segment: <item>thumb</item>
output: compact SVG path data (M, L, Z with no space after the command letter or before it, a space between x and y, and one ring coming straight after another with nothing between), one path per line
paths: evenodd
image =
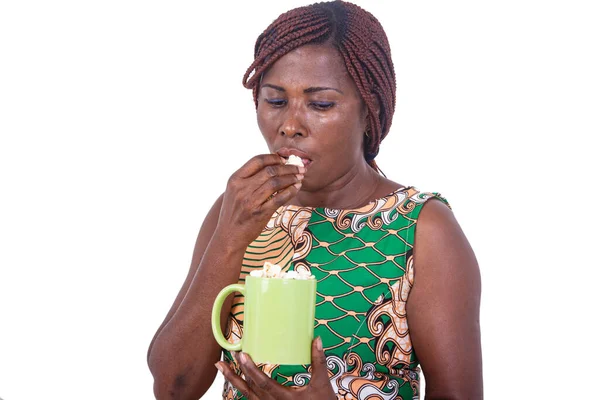
M310 384L319 386L330 385L329 380L329 376L327 367L326 362L326 357L323 350L321 337L317 337L317 338L313 340L312 347L312 360L311 364L312 368L312 372Z

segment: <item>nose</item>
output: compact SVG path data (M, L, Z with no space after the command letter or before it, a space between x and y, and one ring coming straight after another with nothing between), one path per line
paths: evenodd
M284 120L279 129L279 134L286 137L291 138L307 137L307 130L300 110L294 109L292 107L288 107L288 109L284 116Z

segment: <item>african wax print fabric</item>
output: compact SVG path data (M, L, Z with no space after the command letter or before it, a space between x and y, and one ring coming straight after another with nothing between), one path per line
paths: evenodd
M413 250L418 216L424 204L433 197L449 205L439 193L422 193L414 187L406 187L357 209L346 210L292 206L278 208L260 235L246 250L238 283L244 283L246 277L253 269L261 269L265 261L281 265L283 271L307 269L317 278L317 291L314 329L314 336L322 339L331 384L339 399L376 400L419 399L419 362L412 347L406 311L406 303L414 281ZM311 374L311 365L292 365L258 364L259 368L282 385L301 386L308 384ZM243 297L236 292L224 337L231 343L239 342L243 329ZM239 400L246 398L226 380L222 398ZM224 358L239 375L243 374L229 351L224 351ZM290 312L293 312L293 300L290 300Z

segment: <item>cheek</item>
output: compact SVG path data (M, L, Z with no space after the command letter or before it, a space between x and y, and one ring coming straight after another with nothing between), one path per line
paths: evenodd
M268 116L264 111L264 108L262 111L260 105L257 111L257 123L260 130L264 138L267 139L271 136L274 130L273 125L273 119Z
M260 104L259 102L259 105L256 111L257 122L260 130L263 131L265 121L264 114L264 113Z
M351 157L357 154L362 155L362 133L356 117L351 116L347 113L341 113L323 124L321 130L323 133L322 138L327 144L328 150L334 153L343 154Z

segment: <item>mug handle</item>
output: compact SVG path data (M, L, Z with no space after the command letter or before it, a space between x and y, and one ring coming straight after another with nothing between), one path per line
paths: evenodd
M213 305L212 312L211 321L213 334L216 340L221 347L229 351L240 351L242 347L241 339L237 344L231 344L225 339L221 329L220 320L222 305L228 295L234 292L240 292L245 298L245 286L241 284L233 284L227 286L219 292Z

